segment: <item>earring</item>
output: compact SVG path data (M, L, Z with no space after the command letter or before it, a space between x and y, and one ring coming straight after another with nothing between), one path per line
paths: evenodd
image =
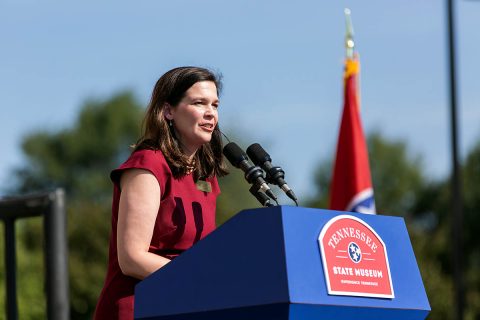
M173 120L169 120L168 123L170 127L173 127Z

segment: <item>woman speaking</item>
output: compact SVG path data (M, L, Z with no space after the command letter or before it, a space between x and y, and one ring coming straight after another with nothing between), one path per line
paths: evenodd
M219 92L221 88L220 79L207 69L195 67L180 67L167 72L156 82L143 124L143 133L128 160L110 174L114 185L112 211L112 230L110 238L108 268L104 285L95 312L95 319L133 319L134 286L142 279L165 265L172 259L214 230L215 220L216 198L220 192L216 177L227 174L222 155L221 133L218 124Z

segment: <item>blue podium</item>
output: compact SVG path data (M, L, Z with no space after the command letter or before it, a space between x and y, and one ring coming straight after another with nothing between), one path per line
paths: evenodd
M301 319L369 320L376 319L408 320L425 319L430 310L429 304L404 221L397 217L282 206L242 211L163 268L152 274L137 285L135 291L135 319L206 319L210 320ZM387 260L387 269L375 268L371 266L382 261L383 254ZM383 284L390 293L375 293ZM342 225L344 221L356 224L350 227ZM371 227L371 232L362 230L363 226ZM321 245L322 238L325 246Z

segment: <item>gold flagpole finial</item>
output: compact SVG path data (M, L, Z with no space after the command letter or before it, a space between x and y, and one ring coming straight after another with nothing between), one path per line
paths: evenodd
M345 8L344 13L345 13L346 25L345 47L346 49L346 57L350 59L353 59L354 55L354 35L353 26L351 18L351 11L349 8Z

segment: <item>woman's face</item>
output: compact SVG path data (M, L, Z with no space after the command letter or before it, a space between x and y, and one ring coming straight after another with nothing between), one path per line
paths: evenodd
M177 106L166 106L165 115L168 120L172 120L176 135L184 151L187 155L191 155L203 144L210 142L213 131L218 122L218 110L219 100L217 94L217 89L215 83L211 81L202 81L196 83L187 90L184 96Z

